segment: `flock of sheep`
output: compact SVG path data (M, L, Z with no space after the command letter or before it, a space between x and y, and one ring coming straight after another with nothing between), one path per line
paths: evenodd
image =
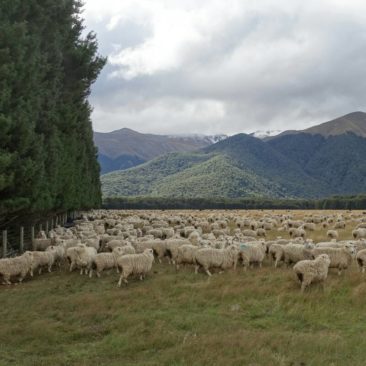
M210 277L212 269L217 268L222 271L242 265L246 269L255 266L261 267L266 256L272 261L275 268L283 263L288 266L294 265L293 269L301 285L301 291L314 282L325 283L330 268L336 268L340 275L355 259L362 273L366 268L366 215L359 212L332 213L328 214L310 213L299 219L295 219L292 213L236 211L189 211L183 212L147 211L118 211L96 210L83 214L81 219L76 220L71 228L58 227L48 232L40 231L33 243L33 249L13 258L0 259L0 275L4 284L11 284L11 280L17 278L20 283L28 274L32 277L37 270L40 275L44 267L50 272L53 267L61 268L67 260L69 272L75 269L92 277L94 272L98 278L104 270L116 270L119 275L118 287L123 282L127 284L129 276L136 275L142 280L151 269L155 259L161 262L165 260L176 267L177 272L181 265L192 265L197 273L202 268ZM310 231L325 230L329 241L315 243L308 238ZM345 241L338 241L338 230L344 230L347 225L353 225L352 238ZM266 241L267 234L276 230L277 239ZM288 239L281 238L282 233L287 233Z

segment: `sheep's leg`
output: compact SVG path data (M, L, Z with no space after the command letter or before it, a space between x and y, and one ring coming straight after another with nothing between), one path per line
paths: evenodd
M40 267L39 270L38 274L39 273L40 276L42 272L42 267Z
M52 265L52 264L48 266L48 272L51 273Z
M196 265L195 268L195 274L198 274L199 266Z
M301 285L301 293L304 293L305 289L307 284L306 284L304 280Z
M365 267L362 267L362 274L366 273L365 272Z
M83 273L83 268L81 268L80 271L80 275L84 274Z
M71 273L74 267L74 263L73 261L70 265L70 268L69 270Z
M97 271L96 274L99 279L101 276L100 272Z
M91 269L89 272L89 278L92 278L93 271ZM96 274L98 275L97 271Z
M34 274L33 273L33 268L31 268L30 271L30 275L32 278Z
M342 273L342 269L340 268L338 268L338 275L339 277Z
M158 257L158 260L161 265L162 261L160 257Z
M123 276L123 274L121 274L121 275L118 282L117 286L120 287L121 285L122 280Z
M211 277L212 275L209 270L210 269L205 269L205 270L207 274L207 275Z
M141 274L139 278L140 278L140 281L144 280L143 279L143 275Z

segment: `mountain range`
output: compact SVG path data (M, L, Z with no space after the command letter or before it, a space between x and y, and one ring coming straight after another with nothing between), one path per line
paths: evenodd
M101 175L116 170L124 170L139 165L156 157L171 152L184 152L197 150L222 140L228 136L222 135L215 135L211 136L199 135L165 135L143 134L127 128L122 129L106 133L94 132L94 140L95 144L98 148L98 158L101 168Z
M286 131L276 136L268 136L262 139L250 135L240 134L229 137L213 144L208 144L195 151L167 153L139 166L127 170L114 172L101 176L104 196L153 196L176 197L229 197L314 198L340 194L351 194L364 193L366 189L366 113L355 112L303 131Z

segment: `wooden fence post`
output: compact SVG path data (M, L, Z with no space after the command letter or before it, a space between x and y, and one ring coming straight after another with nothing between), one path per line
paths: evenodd
M23 253L24 249L24 228L22 225L20 228L20 245L19 249L20 253Z
M46 236L48 234L49 228L49 222L47 218L46 223L45 230L46 232Z
M7 254L7 230L3 230L2 235L2 257L5 258Z
M39 226L39 231L42 231L42 223L40 223Z
M33 242L35 237L35 230L33 224L31 227L31 238L32 244L33 246Z

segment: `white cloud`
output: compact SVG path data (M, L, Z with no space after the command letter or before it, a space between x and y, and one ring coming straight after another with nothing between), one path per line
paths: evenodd
M102 49L108 50L109 64L94 89L91 101L95 107L93 118L95 129L106 130L128 127L143 131L169 133L189 130L199 133L223 133L248 132L264 128L300 128L356 110L365 108L366 81L362 78L366 65L366 3L358 0L325 0L321 1L279 0L228 0L224 2L215 0L102 0L87 0L85 14L88 27L97 30Z

